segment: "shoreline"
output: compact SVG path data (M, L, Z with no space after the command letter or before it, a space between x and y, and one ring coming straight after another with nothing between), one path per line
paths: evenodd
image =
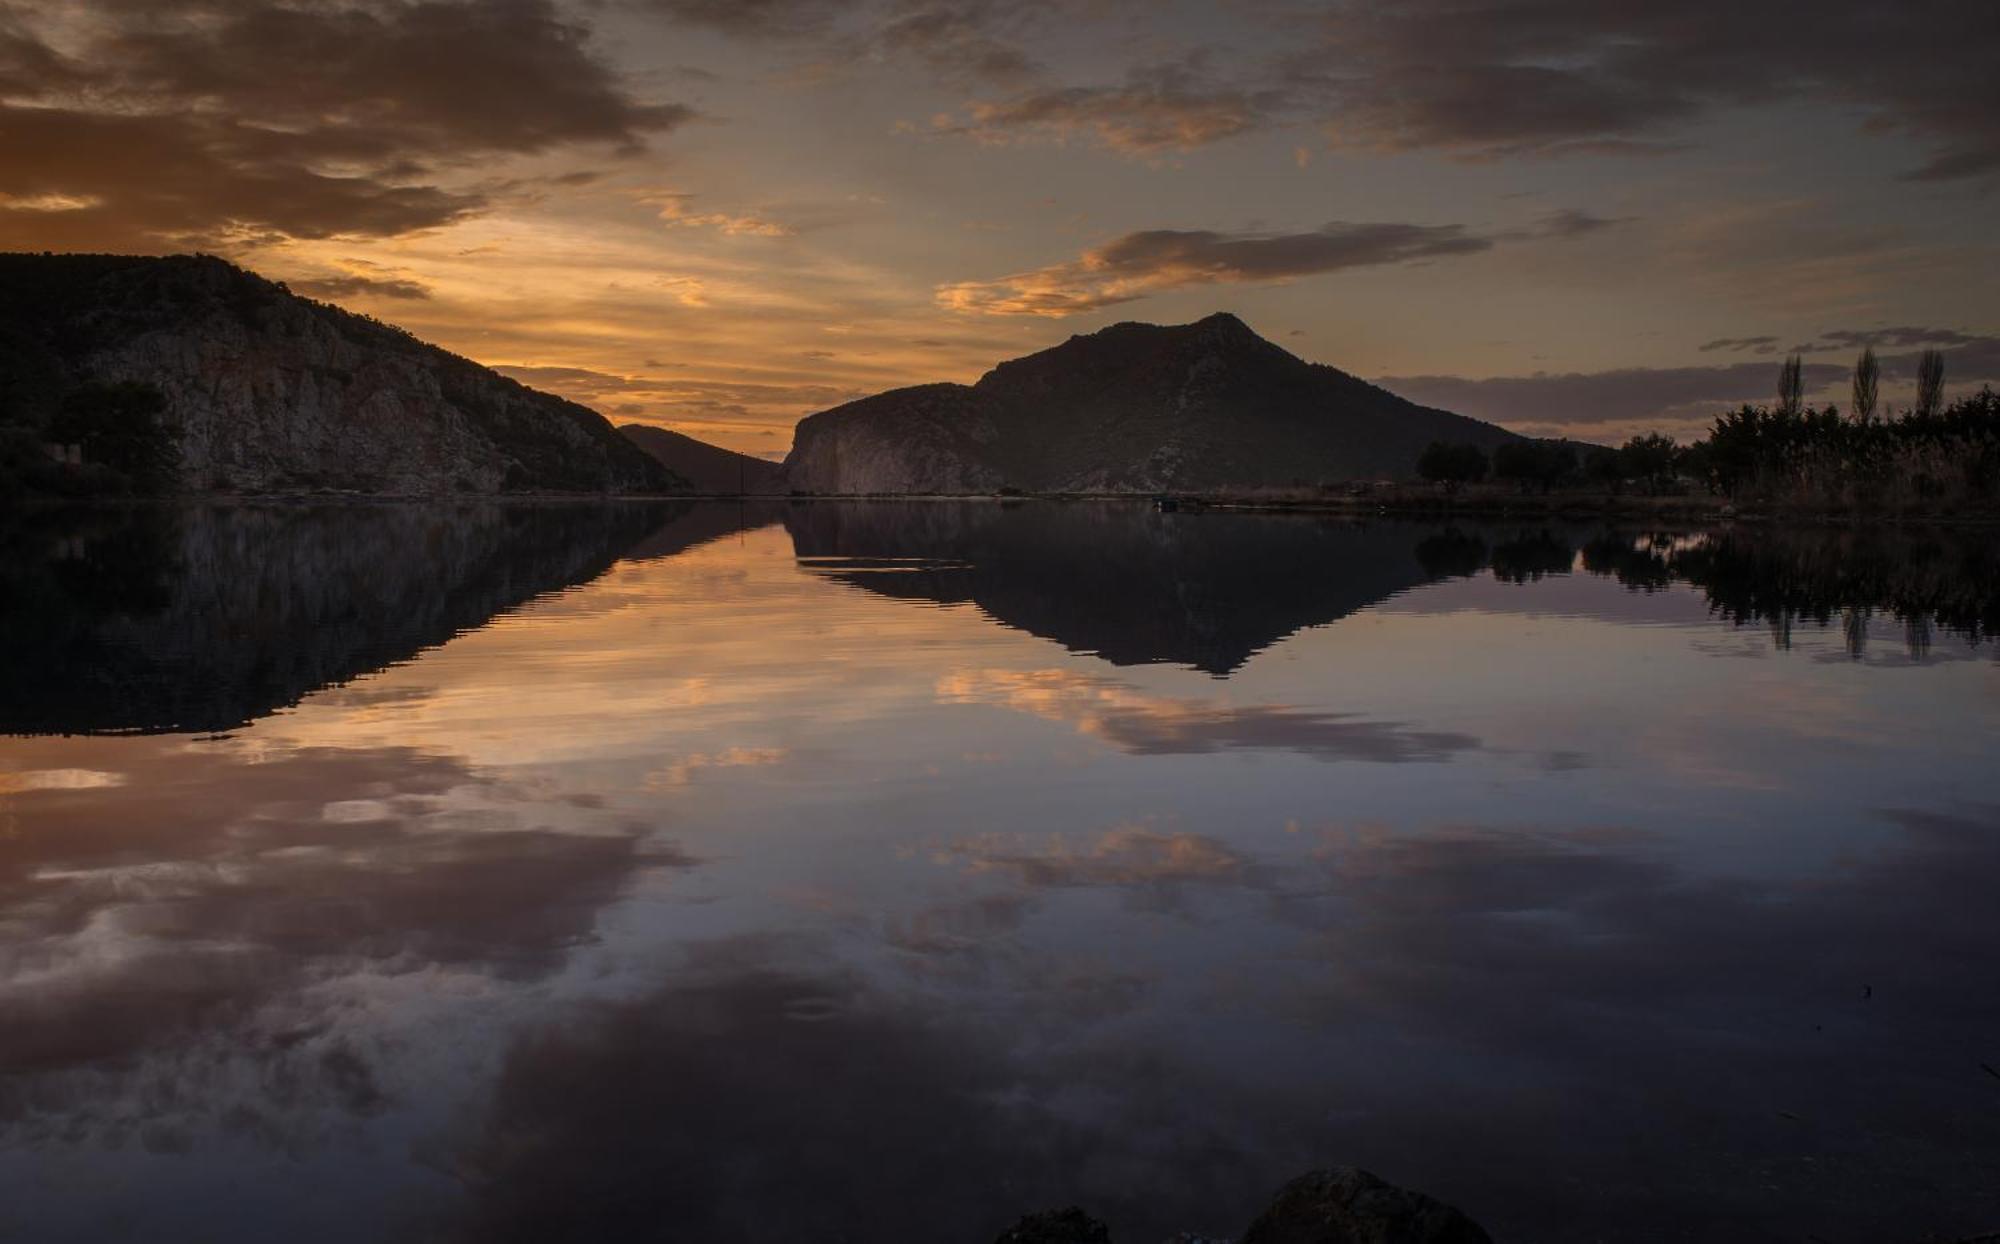
M2000 526L2000 506L1991 511L1792 508L1768 503L1727 501L1720 498L1618 496L1605 494L1493 495L1449 497L1403 493L1326 496L1178 493L775 493L375 493L315 492L191 493L146 497L17 497L0 500L0 509L179 506L481 504L525 505L705 503L810 504L829 502L910 503L1108 503L1153 505L1170 512L1193 513L1283 514L1446 521L1458 520L1653 521L1712 525L1726 523L1787 523L1830 526Z

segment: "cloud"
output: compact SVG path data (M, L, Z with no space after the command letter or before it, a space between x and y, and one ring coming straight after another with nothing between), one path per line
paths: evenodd
M1336 145L1383 150L1435 149L1467 157L1663 151L1687 125L1731 108L1797 101L1851 105L1874 129L1900 132L1932 145L1931 157L1908 175L1933 180L1987 175L2000 168L2000 97L1990 88L1991 12L1984 0L1925 0L1892 9L1864 5L1742 4L1711 0L1668 6L1587 0L1417 0L1388 9L1349 0L1323 14L1318 42L1286 58L1284 74L1294 92L1312 99Z
M1908 326L1870 329L1844 329L1821 332L1816 340L1794 347L1796 352L1860 349L1866 347L1907 348L1920 346L1945 347L1973 345L1992 340L1955 330Z
M995 872L1009 874L1030 888L1120 888L1153 889L1189 884L1243 885L1249 880L1250 863L1243 855L1218 840L1194 833L1167 833L1142 824L1126 824L1092 836L1089 841L1077 845L1059 835L1034 845L1003 834L955 843L942 853L946 858L963 860L972 874Z
M1734 338L1717 338L1702 344L1697 348L1702 352L1726 351L1735 353L1750 352L1765 354L1774 352L1779 338L1768 335Z
M716 30L734 37L750 39L797 39L822 33L833 19L857 7L856 0L626 0L630 8L683 24Z
M1001 100L973 102L963 119L947 116L934 128L998 144L1032 137L1062 141L1084 133L1104 146L1126 154L1148 155L1171 149L1187 150L1268 125L1281 98L1274 93L1221 83L1207 71L1203 58L1191 57L1183 60L1133 68L1122 83L1108 86L1039 87Z
M795 231L787 225L752 214L735 214L723 212L696 212L691 205L696 196L688 193L666 193L649 196L642 201L659 208L659 219L677 227L713 229L728 236L745 236L780 237L789 236Z
M357 275L343 275L323 278L294 279L286 283L292 291L327 300L337 300L356 297L379 297L403 300L428 300L432 295L431 288L418 281L401 278L376 278Z
M140 248L166 241L205 244L266 237L388 236L447 224L485 208L491 192L474 179L492 157L542 154L579 144L636 153L648 135L672 129L694 115L683 105L642 102L585 45L586 31L547 0L359 0L279 6L174 1L148 6L98 0L66 23L16 4L0 9L7 33L0 45L0 166L13 210L0 212L0 244ZM77 199L76 210L24 217L20 200Z
M1221 283L1278 281L1293 277L1483 251L1492 248L1494 239L1467 232L1462 226L1335 222L1313 231L1291 234L1251 233L1228 234L1209 230L1149 230L1129 233L1084 253L1079 259L990 281L961 282L938 287L938 304L954 310L1058 317L1090 311L1182 287Z
M932 0L909 0L896 6L872 35L875 46L886 52L915 55L947 79L1007 82L1027 78L1041 67L1017 42L1002 37L999 29L1049 6L1032 0L997 3L993 0L957 0L943 3Z
M266 756L162 737L118 750L118 782L45 781L10 796L16 829L0 845L0 997L10 1020L0 1031L0 1060L12 1073L0 1087L0 1129L37 1126L37 1105L61 1098L74 1135L117 1135L122 1127L278 1116L315 1107L326 1094L354 1111L380 1105L369 1064L356 1062L342 1037L361 1018L340 1003L342 978L433 971L518 983L546 978L594 931L598 911L647 868L690 868L694 861L604 814L579 811L590 827L575 833L520 824L524 789L472 771L462 759L403 748L296 749ZM262 1067L267 1077L218 1075L228 1065ZM191 1050L200 1074L175 1073Z
M1717 411L1744 403L1769 403L1777 390L1777 364L1773 361L1670 368L1628 368L1586 373L1541 373L1520 377L1469 378L1444 375L1421 375L1378 378L1377 383L1407 398L1516 428L1557 433L1563 429L1600 428L1616 432L1706 424ZM2000 379L2000 337L1966 337L1964 343L1944 350L1947 377L1957 389ZM1806 362L1802 373L1809 396L1845 400L1837 390L1850 375L1847 363ZM1900 382L1915 377L1916 353L1883 355L1881 362L1885 378ZM1721 339L1703 345L1702 350L1743 350L1767 354L1772 337ZM1822 343L1800 350L1859 348L1868 334L1839 331L1822 335ZM1886 329L1885 344L1904 330Z

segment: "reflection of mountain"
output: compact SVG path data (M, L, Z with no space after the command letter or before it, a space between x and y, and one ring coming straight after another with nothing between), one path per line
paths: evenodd
M1048 504L928 503L887 505L811 505L791 508L785 520L800 558L814 561L826 576L893 597L974 603L995 620L1118 664L1180 663L1224 676L1253 654L1299 629L1332 621L1429 580L1412 552L1413 530L1289 516L1164 514L1131 504Z
M782 513L799 557L824 576L891 597L977 605L996 621L1122 665L1168 661L1226 676L1261 649L1299 630L1333 621L1427 582L1484 574L1512 585L1583 571L1650 593L1684 582L1702 590L1715 614L1728 621L1769 623L1782 646L1795 622L1843 623L1857 656L1877 610L1895 618L1913 655L1925 651L1932 626L1975 638L2000 632L2000 556L1982 533L1784 529L1668 535L1578 526L1442 525L1235 513L1166 513L1122 503L819 503L768 508L763 514Z
M387 505L98 510L17 515L0 538L0 733L81 733L227 730L296 702L308 693L410 658L543 593L592 580L644 537L672 545L672 520L691 517L689 504L474 505ZM700 538L723 534L703 522Z

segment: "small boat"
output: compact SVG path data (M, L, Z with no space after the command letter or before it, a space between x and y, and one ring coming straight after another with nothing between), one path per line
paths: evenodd
M1180 507L1179 499L1166 495L1157 495L1152 499L1154 508L1161 512L1170 512L1177 511Z

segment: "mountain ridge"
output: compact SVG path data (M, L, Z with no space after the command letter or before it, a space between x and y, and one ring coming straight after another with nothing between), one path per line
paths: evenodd
M89 443L68 471L51 471L43 446L77 439L61 430L79 403L113 390L151 389L155 435L171 445L159 490L178 493L355 492L414 495L669 492L686 483L632 445L595 411L527 386L385 323L307 298L215 256L135 256L14 253L0 257L0 475L70 487L106 474Z
M630 423L617 426L617 431L644 452L687 481L696 494L762 496L781 495L786 491L781 464L717 446L670 429L644 424Z
M1461 441L1491 448L1518 437L1492 424L1418 405L1331 366L1305 361L1260 336L1231 312L1218 312L1193 323L1165 326L1126 321L992 367L971 385L933 384L894 389L801 419L784 469L791 487L807 492L978 493L1008 488L1062 492L1138 492L1296 486L1412 473L1421 450L1433 440Z

